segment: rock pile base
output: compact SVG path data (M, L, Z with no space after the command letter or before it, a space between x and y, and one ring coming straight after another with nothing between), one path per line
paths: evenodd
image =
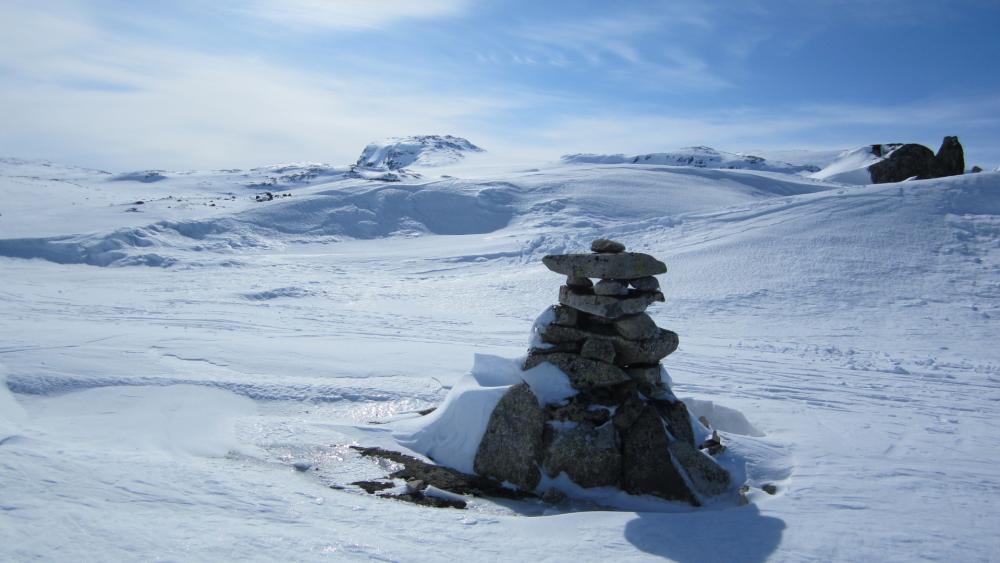
M495 407L475 457L475 473L531 491L537 489L544 475L552 479L564 474L581 487L616 487L633 494L646 494L700 505L703 500L727 492L732 478L708 453L724 452L716 434L704 444L696 444L696 431L686 406L673 393L659 361L677 349L678 334L661 328L645 312L648 305L665 300L655 276L666 272L666 265L647 254L626 252L623 244L601 238L592 243L592 253L547 256L542 260L549 269L568 278L559 291L559 304L550 308L549 323L540 327L539 340L529 351L522 369L529 370L548 362L565 374L576 393L559 403L543 404L527 384L514 385Z

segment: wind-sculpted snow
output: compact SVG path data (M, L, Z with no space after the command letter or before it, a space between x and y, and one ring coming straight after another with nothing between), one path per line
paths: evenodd
M0 273L0 510L0 560L289 559L454 560L458 551L491 560L882 560L979 561L997 554L1000 435L996 430L1000 388L1000 172L869 186L851 186L783 173L654 165L567 164L465 173L440 168L453 178L386 183L332 175L287 183L290 196L257 203L246 183L282 172L168 173L158 182L108 181L110 174L48 164L0 161ZM477 353L512 359L524 353L532 320L550 304L555 282L540 261L543 255L581 251L602 235L663 259L671 272L662 280L666 303L651 306L650 316L680 334L680 347L666 362L677 394L720 433L735 484L746 486L749 505L733 509L733 500L698 510L590 489L564 503L467 498L467 511L412 506L366 494L350 483L384 477L391 469L359 456L350 445L398 448L392 433L463 386ZM93 268L75 264L124 264L173 260L171 268ZM436 416L471 423L476 415L445 410Z
M0 256L23 258L39 258L62 264L171 266L179 260L169 254L175 250L197 253L231 253L249 249L270 248L309 237L319 240L364 239L427 233L448 235L486 233L505 227L513 216L510 195L492 188L464 187L448 185L417 186L376 184L354 189L335 189L289 199L280 200L228 216L194 221L164 221L142 227L119 229L109 233L38 238L0 239Z

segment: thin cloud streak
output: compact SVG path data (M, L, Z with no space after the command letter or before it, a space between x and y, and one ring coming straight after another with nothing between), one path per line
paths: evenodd
M299 30L374 29L378 29L402 20L435 18L458 15L467 7L467 0L254 0L247 6L234 7L236 11L249 16Z

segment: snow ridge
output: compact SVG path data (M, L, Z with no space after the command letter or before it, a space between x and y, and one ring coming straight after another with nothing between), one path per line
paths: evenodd
M372 143L366 146L355 165L367 169L390 170L399 170L414 166L440 166L457 162L465 158L466 153L478 153L486 151L463 138L447 135L420 135L406 137L390 138L380 143Z
M646 164L694 167L698 168L741 169L794 173L819 171L818 167L810 164L797 165L771 160L758 156L720 151L706 146L685 147L671 152L651 153L629 156L622 154L589 154L585 153L565 155L561 159L568 163L603 164Z

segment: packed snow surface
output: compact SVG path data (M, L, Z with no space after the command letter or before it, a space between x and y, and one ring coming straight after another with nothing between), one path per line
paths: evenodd
M996 558L1000 451L1000 172L894 184L855 186L783 172L656 164L538 163L518 167L442 165L432 177L375 181L344 167L307 163L246 170L109 172L6 158L0 164L0 560L319 560L453 561L457 558L492 560L864 561L988 561ZM426 452L442 444L466 465L489 407L509 383L539 314L555 301L561 279L540 264L544 254L584 251L599 236L663 259L671 270L660 279L668 301L649 310L658 324L681 334L680 348L666 360L675 392L723 435L734 478L749 486L749 506L713 505L700 509L600 490L578 490L577 500L561 504L470 499L468 510L432 509L369 496L349 483L381 477L393 469L357 455L349 445L400 448L397 437ZM438 405L449 394L480 393L479 412L440 409L422 418L417 412ZM467 432L418 432L433 424L466 426ZM534 382L558 394L552 376Z

